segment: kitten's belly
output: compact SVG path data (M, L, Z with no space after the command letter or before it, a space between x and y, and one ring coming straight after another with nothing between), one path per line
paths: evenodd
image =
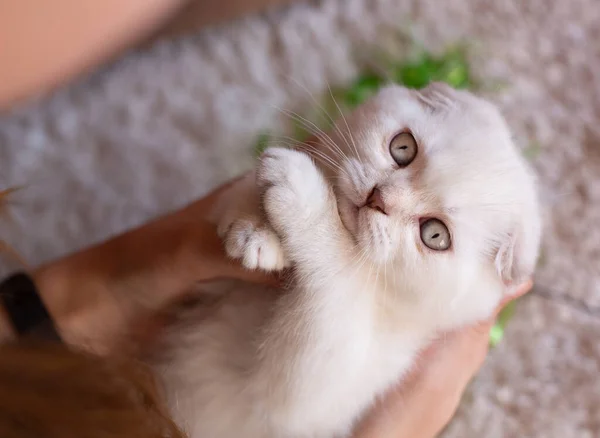
M260 428L261 424L253 424L255 416L250 410L253 402L252 395L247 392L245 379L256 351L255 336L267 317L275 298L274 292L264 287L229 281L208 285L212 303L199 305L186 311L175 325L169 329L154 367L163 380L169 406L176 422L193 438L231 438L241 436L240 431L246 428ZM247 437L268 435L248 433Z
M307 425L306 433L284 433L280 427L272 424L268 408L263 412L257 412L263 404L264 390L257 391L249 385L248 376L257 351L257 336L265 322L277 297L277 292L263 287L235 282L223 282L213 286L215 295L224 294L222 298L212 304L191 309L177 325L170 330L163 356L155 367L165 382L168 402L175 419L189 434L191 438L237 438L242 435L246 438L328 438L346 435L358 414L362 412L407 369L416 350L391 334L367 341L372 344L366 364L350 377L344 373L347 363L339 364L338 371L324 390L336 403L332 405L320 405L322 398L317 393L305 411L290 412L292 423Z

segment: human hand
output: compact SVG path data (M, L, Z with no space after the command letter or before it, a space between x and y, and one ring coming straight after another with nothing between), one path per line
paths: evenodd
M417 364L405 379L387 394L372 410L358 426L353 436L355 438L432 438L438 435L449 422L456 411L463 393L468 384L483 364L489 348L489 333L496 316L506 304L528 292L533 286L529 280L503 301L492 318L479 324L455 331L441 337L422 353Z

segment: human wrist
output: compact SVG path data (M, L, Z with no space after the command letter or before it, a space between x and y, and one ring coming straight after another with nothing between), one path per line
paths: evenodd
M170 220L161 219L116 237L108 241L40 267L32 272L32 276L61 336L66 343L101 354L107 354L125 345L134 348L132 332L154 313L174 301L191 282L193 267L190 261L185 260L189 251L184 229Z
M68 344L102 353L106 349L105 345L107 338L104 327L114 325L120 317L114 302L109 295L105 293L103 283L93 271L74 262L78 259L71 257L51 263L34 270L31 275L37 287L40 297L44 303L62 340Z

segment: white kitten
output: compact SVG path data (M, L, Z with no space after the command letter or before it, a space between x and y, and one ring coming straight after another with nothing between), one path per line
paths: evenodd
M330 137L309 152L315 160L303 152L273 148L264 153L255 174L243 179L225 198L219 228L231 256L241 258L248 268L280 269L289 263L293 266L290 285L278 294L261 287L232 282L211 308L196 309L170 337L169 356L158 367L165 380L173 414L194 438L328 438L345 436L374 400L404 375L418 352L439 332L488 317L505 293L532 274L538 251L541 227L534 178L513 142L504 121L494 106L468 93L435 84L419 92L395 86L384 89L338 125Z

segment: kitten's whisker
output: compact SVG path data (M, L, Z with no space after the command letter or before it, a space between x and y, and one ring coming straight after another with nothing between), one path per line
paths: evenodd
M318 102L310 92L309 94L311 98L315 104L322 112L326 117L333 128L344 142L349 149L350 147L349 143L345 135L339 127L337 123L319 101ZM339 106L335 100L331 91L331 88L328 81L326 79L327 86L333 100L337 107L339 112L343 115ZM338 150L344 158L348 159L345 153L336 145Z
M310 144L304 143L291 137L287 136L278 136L274 142L276 144L285 145L285 146L294 148L299 147L302 149L306 149L311 148L311 153L319 153L322 158L327 159L330 164L334 166L340 171L345 171L345 169L331 158L331 157L323 153Z
M359 273L367 260L369 259L370 255L370 251L366 248L360 248L357 244L355 248L361 250L357 252L357 256L353 257L354 261L349 264L349 267L354 268L354 274ZM354 264L354 266L350 265Z
M343 177L348 178L348 170L341 166L330 157L310 144L303 143L290 137L280 136L275 143L275 145L288 147L293 149L296 148L305 152L312 158L332 171L333 175L330 176L326 173L321 176L331 182L332 186L338 184L339 179Z
M305 144L304 148L311 153L319 153L328 156L326 152L321 150L315 146L310 144ZM337 162L335 163L338 164L340 171L341 171L345 174L347 173L346 169ZM339 156L337 156L334 152L333 156L339 160L340 160Z
M388 262L387 259L384 265L384 287L382 296L381 301L381 305L383 309L387 309L388 307L388 302L387 304L388 299L387 288L387 266Z
M369 263L369 269L366 282L363 284L362 289L366 288L365 287L365 285L371 284L371 280L372 270L374 263ZM373 247L370 243L368 247L369 249L369 255L372 251L371 247L372 248Z
M319 157L323 159L328 159L330 162L331 160L327 155L322 153L322 152L315 149L315 150L310 151L310 154L314 154ZM334 162L333 166L337 169L339 173L345 174L346 173L346 169L345 169L338 164ZM339 179L339 176L336 175L336 179Z
M370 257L371 255L370 249L366 248L361 249L361 254L362 254L360 258L356 263L360 263L355 266L357 273L364 265Z
M396 293L397 287L397 279L396 274L397 276L397 270L395 269L392 270L393 274L393 286L394 294Z
M298 80L291 76L287 75L289 79L295 82L295 84L305 91L315 105L322 111L329 121L333 127L343 139L349 147L347 140L335 122L335 121L328 112L323 106L314 96L307 87L301 84ZM344 158L348 158L341 149L338 148ZM326 79L327 86L331 94L331 88L329 83ZM335 103L339 110L340 110L335 99L333 99Z
M375 267L375 275L376 273L375 280L375 284L377 289L379 289L379 285L378 281L379 281L380 268L378 264Z
M365 248L362 248L357 254L350 263L346 265L348 268L353 269L352 276L353 277L357 275L362 272L362 268L369 259L371 255L371 252ZM370 272L366 282L363 284L362 288L364 288L364 284L368 283L370 279ZM358 249L358 244L357 247Z
M285 115L295 120L311 133L318 138L323 146L327 148L334 156L341 160L343 159L348 160L349 158L344 152L328 134L316 125L316 124L292 111L286 110L279 110Z
M333 169L338 171L338 175L340 173L344 173L347 171L337 163L331 160L331 158L317 149L315 149L308 152L312 155L328 162ZM337 174L336 177L337 179Z
M353 248L355 251L355 253L348 263L346 264L348 267L352 267L357 263L362 260L362 259L365 255L366 251L363 247L361 249L359 245L355 245Z
M375 290L378 291L380 287L379 282L380 267L377 265L375 269L376 273L374 285L375 285ZM382 303L384 306L386 305L385 300L385 294L384 292L384 297Z
M350 137L353 148L357 158L361 163L362 160L358 151L357 147L346 119L336 99L335 98L330 86L327 82L328 89L331 97L346 127L347 132ZM344 135L344 139L347 145L350 146L345 136ZM340 134L341 136L341 131Z
M315 149L310 151L310 155L314 155L315 158L319 158L323 164L327 164L331 169L340 172L346 172L346 170L327 155ZM306 150L306 145L300 142L288 141L281 141L280 144L288 146L293 148L297 146L301 146Z
M363 258L366 259L366 256L364 248L363 250L359 251L356 252L352 257L349 262L346 263L342 265L342 266L339 270L335 272L335 276L340 274L344 271L350 268L351 271L351 269L355 263L359 261L358 259L362 260ZM354 272L350 272L350 275L355 275L358 271L359 270L354 270Z
M340 158L347 158L329 135L326 133L313 122L290 110L286 110L277 108L284 114L299 123L312 134L327 144L330 148L333 153L334 151L340 155Z
M386 260L384 267L384 296L388 297L387 296L387 267L389 260Z
M310 155L315 155L326 161L330 164L332 168L335 168L338 172L336 176L338 178L343 175L347 178L349 177L347 169L342 166L331 157L320 150L313 145L308 143L304 143L300 141L293 139L292 137L280 136L280 139L283 139L280 144L285 144L293 148L297 147L302 150L306 151Z

